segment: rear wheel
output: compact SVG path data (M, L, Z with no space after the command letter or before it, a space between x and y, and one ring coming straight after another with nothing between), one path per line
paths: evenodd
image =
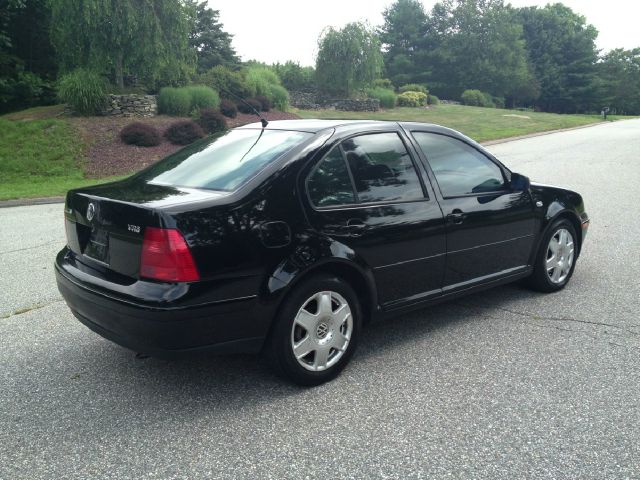
M574 226L567 219L560 219L551 226L543 238L535 261L534 270L529 282L534 289L544 292L553 292L564 288L569 281L573 273L577 257L577 237Z
M284 302L273 329L267 349L271 362L278 373L300 385L317 385L335 378L346 365L355 350L361 326L361 309L355 293L349 285L336 277L324 275L309 279L297 287Z

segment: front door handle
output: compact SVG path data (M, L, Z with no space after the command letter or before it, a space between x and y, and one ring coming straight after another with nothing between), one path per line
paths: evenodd
M458 224L462 224L464 220L465 216L465 214L459 209L454 209L446 218L449 223Z
M363 221L356 219L351 219L347 221L347 230L351 236L360 236L367 229L367 225Z

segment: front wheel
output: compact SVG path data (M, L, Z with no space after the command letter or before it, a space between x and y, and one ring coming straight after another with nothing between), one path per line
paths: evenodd
M533 289L544 292L553 292L564 288L569 281L573 273L577 257L577 237L575 229L567 219L560 219L554 223L544 236L535 260L534 271L529 282Z
M356 294L350 286L338 278L326 274L309 279L296 288L285 301L273 329L267 349L267 353L276 371L296 383L305 386L317 385L335 378L346 365L355 350L361 326L361 309Z

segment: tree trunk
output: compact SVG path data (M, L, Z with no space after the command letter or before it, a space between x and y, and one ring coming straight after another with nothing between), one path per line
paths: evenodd
M117 51L115 58L115 83L120 89L124 88L123 69L123 51Z

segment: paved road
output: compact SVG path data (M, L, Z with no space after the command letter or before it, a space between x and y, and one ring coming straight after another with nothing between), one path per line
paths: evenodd
M133 354L100 338L75 321L57 294L50 266L55 252L63 245L61 205L0 209L0 318L0 382L0 479L99 478L492 478L640 479L640 223L638 216L640 173L640 121L628 121L497 145L491 148L508 166L537 180L575 188L584 194L593 223L571 284L561 293L543 296L511 285L368 327L352 364L337 381L308 391L282 383L253 357L176 360L136 359Z

